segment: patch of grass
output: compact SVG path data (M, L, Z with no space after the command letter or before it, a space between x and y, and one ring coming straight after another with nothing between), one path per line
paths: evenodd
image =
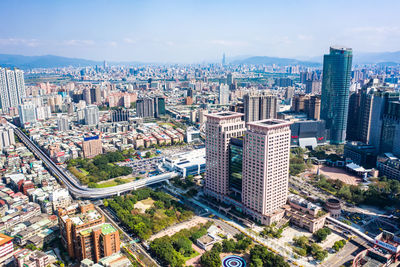
M200 253L194 250L194 251L190 256L184 257L185 262L199 255L200 255Z
M99 183L95 184L94 188L103 188L112 187L117 185L124 184L130 182L134 180L134 178L118 178L111 181L107 181L102 183ZM91 184L90 184L91 186L93 185Z
M84 175L86 176L90 173L82 168L78 168L78 172L79 171Z

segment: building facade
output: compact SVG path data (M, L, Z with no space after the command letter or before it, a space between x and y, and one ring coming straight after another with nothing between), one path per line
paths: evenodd
M324 56L322 88L321 105L321 119L325 120L327 128L329 131L329 138L331 143L336 144L344 143L346 139L346 135L349 100L349 90L351 78L352 54L352 48L336 47L330 47L330 53Z
M95 105L88 105L84 110L84 120L86 125L97 125L99 122L99 110L97 106Z
M4 68L0 68L0 106L3 111L7 111L11 107L17 108L22 102L22 98L26 96L25 90L24 75L23 71L17 69L11 70Z
M245 122L242 120L243 114L232 112L219 112L221 113L206 114L207 120L205 125L206 129L206 137L205 141L206 149L206 168L205 193L210 195L222 201L229 193L229 143L231 138L243 136L245 129Z
M81 202L77 205L64 209L59 209L58 211L60 232L61 234L61 242L66 248L71 258L81 261L84 259L89 259L97 263L101 258L109 256L119 251L120 249L120 241L118 232L111 224L105 223L104 217L95 208L93 204L86 202Z
M256 92L258 93L250 93L245 95L243 99L244 103L244 107L245 121L248 122L261 120L268 119L272 119L277 117L277 112L279 108L278 98L276 96L266 93L262 93Z
M290 128L291 122L273 119L247 123L247 129L244 140L243 159L243 167L242 174L243 178L242 187L242 202L246 209L246 212L255 220L265 224L271 224L274 219L273 214L285 205L287 200L289 171L290 145L290 138L291 132Z

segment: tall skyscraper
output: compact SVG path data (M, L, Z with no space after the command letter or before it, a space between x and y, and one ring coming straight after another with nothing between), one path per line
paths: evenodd
M226 84L220 84L219 87L219 104L222 105L228 105L229 103L229 86Z
M322 89L321 106L321 119L325 120L329 135L330 142L334 144L340 144L345 142L346 138L347 118L348 114L349 96L349 89L351 78L352 54L352 48L336 47L330 47L330 53L324 56Z
M388 103L387 109L383 117L382 131L382 135L380 145L380 153L384 153L388 152L400 157L400 101L393 101Z
M226 66L226 58L225 53L223 53L222 62L223 67L225 64Z
M7 111L8 108L13 107L17 108L22 102L22 98L25 97L25 90L24 75L23 71L17 69L11 70L0 67L0 106L3 111Z
M85 124L88 125L97 125L99 122L99 110L97 106L95 105L88 105L84 110L84 116Z
M247 129L244 141L242 177L243 175L242 190L242 202L246 208L246 212L256 220L264 224L271 224L273 219L273 213L286 204L287 199L289 172L290 144L291 132L290 128L291 122L273 119L265 120L247 123Z
M244 99L245 122L248 122L276 118L279 105L277 97L271 94L258 92L245 94Z
M207 120L205 125L206 129L206 168L205 193L210 195L222 201L229 193L229 176L230 178L229 163L230 159L229 154L229 142L232 137L239 137L243 135L245 130L245 124L242 118L243 114L232 112L219 112L221 113L206 114Z

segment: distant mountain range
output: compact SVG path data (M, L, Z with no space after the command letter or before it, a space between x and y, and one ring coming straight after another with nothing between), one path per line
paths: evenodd
M5 67L15 67L23 69L36 68L46 68L65 67L70 66L77 67L92 66L102 64L101 62L77 58L70 58L50 55L38 56L28 56L16 55L0 54L0 66Z
M254 57L250 57L242 59L232 61L231 64L241 64L266 65L270 65L274 64L283 66L288 65L300 65L312 67L316 67L321 65L321 63L308 61L302 61L297 59L285 58L274 57L260 56L252 56Z
M66 67L70 66L75 67L80 67L102 65L104 62L77 58L71 58L51 55L37 56L28 56L16 55L0 54L0 67L15 67L23 69L38 68L45 68ZM313 67L321 66L323 60L322 56L304 59L285 58L262 56L239 56L226 59L229 64L239 64L270 65L274 64L282 66L287 65L299 65ZM359 53L354 53L353 64L380 64L389 65L400 64L400 51L394 52ZM129 65L146 64L140 62L109 62L109 64Z

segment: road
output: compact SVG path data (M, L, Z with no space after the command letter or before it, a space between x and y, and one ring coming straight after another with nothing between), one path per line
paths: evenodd
M366 249L367 249L367 241L364 240L358 237L356 238L351 240L345 245L343 249L338 252L332 257L331 257L325 261L321 264L322 267L341 266L348 262L352 261L357 254L362 251Z
M50 172L66 186L71 194L76 197L91 199L99 199L121 194L122 193L157 183L165 181L178 176L178 174L174 172L170 172L159 175L138 180L108 188L89 188L81 185L65 171L63 170L50 159L44 152L17 127L9 122L9 125L13 128L15 133L19 138L37 157L41 159Z
M134 252L138 259L140 259L146 267L160 266L141 246L136 243L134 243L132 237L126 233L112 217L114 215L110 214L109 214L107 210L104 210L99 207L98 209L100 213L101 213L106 217L109 222L113 224L113 226L117 228L122 234L123 232L123 237L128 240L132 247Z

